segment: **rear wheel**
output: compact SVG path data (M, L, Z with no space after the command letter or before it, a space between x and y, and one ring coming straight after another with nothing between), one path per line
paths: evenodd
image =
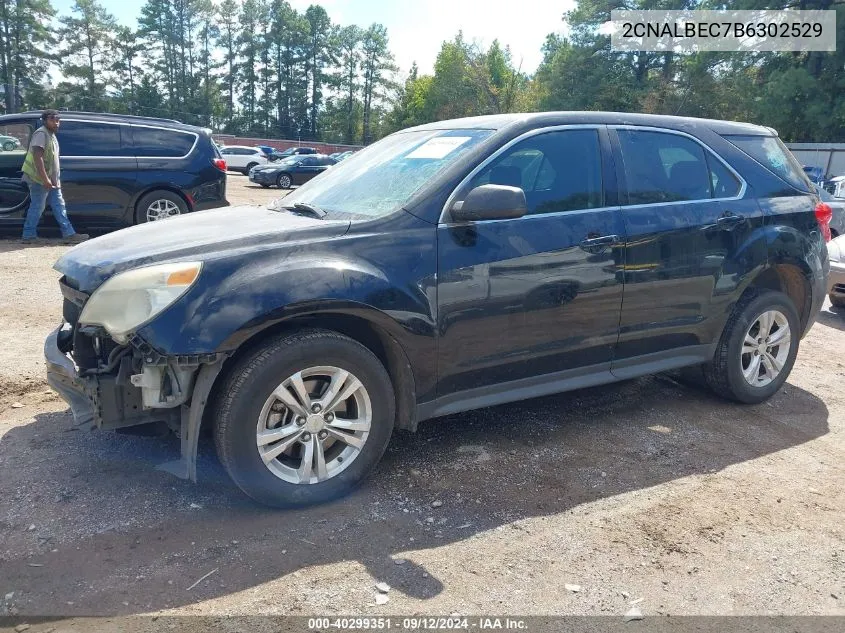
M780 292L770 291L753 291L743 296L737 304L723 332L713 360L704 367L704 375L708 385L718 394L728 399L751 404L762 402L776 393L786 380L794 364L798 349L800 334L800 322L796 309L788 296Z
M278 183L279 188L285 189L289 189L292 185L292 181L290 175L286 174L280 174L277 180L277 185Z
M372 471L384 453L392 431L394 418L394 394L388 374L378 359L366 348L346 336L323 330L311 330L275 338L237 364L221 389L215 424L215 442L222 463L236 484L255 501L275 507L301 506L325 502L348 493Z
M144 196L138 203L136 207L136 223L138 224L162 220L181 215L189 211L188 207L184 200L176 193L162 190L163 191L154 191Z

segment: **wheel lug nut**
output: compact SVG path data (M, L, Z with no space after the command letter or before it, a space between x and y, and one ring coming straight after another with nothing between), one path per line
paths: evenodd
M317 413L319 413L322 409L321 405L315 403L311 408L312 412Z
M324 440L328 437L328 433L325 431L321 431L320 433L319 431L318 437L320 440Z
M334 420L334 415L331 413L327 413L325 416L325 421L330 423L331 422Z
M305 433L303 433L302 438L301 438L303 442L307 442L311 440L311 434L307 432Z
M304 417L297 417L295 422L297 426L304 426L306 421Z

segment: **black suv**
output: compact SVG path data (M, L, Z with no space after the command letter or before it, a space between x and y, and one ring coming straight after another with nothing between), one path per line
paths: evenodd
M439 122L398 132L362 150L268 208L229 209L201 214L202 218L134 227L76 246L57 262L66 320L44 343L50 384L70 403L75 417L109 429L155 422L168 424L181 437L182 459L163 468L192 480L201 423L213 432L221 461L239 487L259 502L281 506L320 502L347 492L376 466L394 429L413 429L424 419L684 367L698 367L716 394L743 403L758 403L774 395L789 375L801 340L813 323L825 297L829 265L825 241L830 213L793 157L769 128L723 121L613 113L509 114Z
M60 113L62 121L57 136L60 145L62 189L70 219L77 229L106 230L170 217L192 211L227 206L225 164L207 130L164 119L64 111ZM15 151L0 153L0 227L22 227L29 203L28 187L21 180L21 169L31 135L40 125L40 111L0 116L0 134L17 138L21 144ZM52 214L44 213L42 222L53 223Z

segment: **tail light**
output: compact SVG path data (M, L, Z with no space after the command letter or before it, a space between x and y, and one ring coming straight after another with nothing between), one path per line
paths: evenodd
M226 172L227 166L225 160L222 158L214 158L213 161L214 166L221 171Z
M823 202L819 202L815 208L815 216L820 228L826 242L830 241L832 237L830 227L829 225L833 215L831 207L827 204Z

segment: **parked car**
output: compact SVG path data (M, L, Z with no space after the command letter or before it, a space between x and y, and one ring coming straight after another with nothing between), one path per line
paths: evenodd
M235 145L230 145L223 148L220 152L226 163L228 170L247 174L253 166L268 164L269 160L268 156L260 149L256 147L252 147Z
M845 199L837 199L826 190L814 184L817 194L821 201L826 203L832 209L832 218L829 224L832 238L845 234Z
M4 135L0 135L0 147L4 151L13 151L21 148L21 142L17 137Z
M845 199L845 176L839 176L831 179L828 186L828 190L834 198L841 199Z
M600 113L501 114L433 123L390 134L267 208L241 207L170 221L166 227L138 226L75 246L57 262L66 320L44 342L49 383L67 400L78 423L92 421L104 430L151 423L167 424L181 437L182 459L161 468L195 481L197 441L203 419L212 432L222 464L243 492L262 503L281 507L322 502L345 494L373 471L395 429L413 430L428 418L689 366L700 366L707 384L720 396L742 403L760 403L775 394L790 374L802 338L814 322L827 293L830 208L821 203L801 167L770 128L742 123L652 115Z
M318 152L314 147L293 147L282 151L274 151L271 157L273 161L283 160L292 156L298 155L317 154Z
M249 171L249 180L266 188L274 185L287 190L294 185L301 185L322 173L337 162L329 156L319 155L299 155L289 157L279 162L261 166L257 166Z
M336 156L333 157L339 162L343 160L344 160L356 152L349 150L351 151L345 151L340 153Z
M213 144L208 130L162 119L119 115L61 111L61 128L57 135L60 146L62 191L71 221L77 229L106 230L172 217L194 211L226 206L225 163ZM28 186L20 180L25 152L2 153L0 157L0 226L7 228L22 226L29 203ZM27 144L32 134L40 125L40 111L0 116L0 133L25 139ZM53 226L55 222L50 212L42 216L43 224Z
M833 306L839 308L845 308L845 233L829 242L827 246L828 250L830 265L829 284L829 298Z

